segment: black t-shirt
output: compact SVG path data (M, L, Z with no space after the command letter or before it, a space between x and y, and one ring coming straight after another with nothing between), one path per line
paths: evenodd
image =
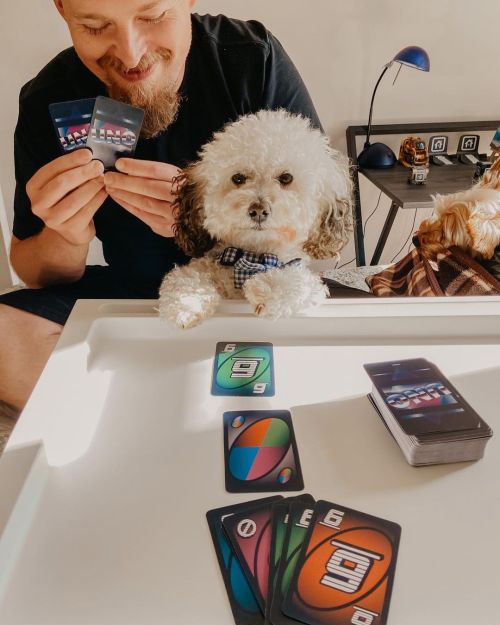
M156 138L139 140L135 156L139 159L168 162L182 168L189 162L195 160L202 145L210 139L213 133L240 116L263 109L283 108L309 117L315 126L321 126L306 89L296 69L278 41L262 24L254 21L243 22L225 17L192 14L193 37L180 90L182 101L176 121ZM40 167L61 155L59 142L52 125L48 108L51 103L106 95L106 88L81 62L72 47L58 54L21 92L19 116L15 134L16 195L13 234L22 240L41 231L44 225L32 212L25 188L28 181ZM102 242L105 261L116 270L141 279L157 281L176 264L183 264L187 259L172 239L157 235L146 225L109 198L97 212L94 219L97 236Z

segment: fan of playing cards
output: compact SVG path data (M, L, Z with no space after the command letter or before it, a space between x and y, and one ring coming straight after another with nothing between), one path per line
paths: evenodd
M236 625L255 625L265 623L276 625L292 625L298 622L314 625L382 625L386 623L395 571L401 528L395 523L325 501L314 502L310 495L285 498L277 496L208 511L207 519Z

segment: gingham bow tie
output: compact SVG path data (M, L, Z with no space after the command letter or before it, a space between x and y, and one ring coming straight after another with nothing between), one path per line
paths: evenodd
M287 263L282 263L276 255L267 253L261 254L245 251L240 248L228 247L219 255L218 260L222 266L234 266L234 286L238 289L242 288L245 281L254 275L260 273L265 272L272 268L281 268L287 266L300 264L301 260L300 258L293 259Z

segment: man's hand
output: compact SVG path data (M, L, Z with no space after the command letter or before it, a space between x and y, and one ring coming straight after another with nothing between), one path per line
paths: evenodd
M100 161L92 161L92 153L86 149L80 149L56 159L43 167L31 178L26 187L27 194L31 202L33 213L42 219L48 229L54 230L69 243L73 245L87 245L95 235L93 216L108 196L104 187L103 165Z
M141 160L121 158L116 163L117 172L107 172L104 177L106 190L109 195L119 204L150 227L155 233L165 237L173 237L172 229L175 222L172 211L172 204L175 199L175 179L180 175L180 169L170 164Z

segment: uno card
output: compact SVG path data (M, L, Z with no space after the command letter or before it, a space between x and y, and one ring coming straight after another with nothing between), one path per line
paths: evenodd
M275 588L276 575L279 567L286 531L289 507L289 502L285 500L274 504L272 508L271 523L271 542L270 547L269 570L268 585L265 609L265 623L269 622L271 604Z
M320 501L315 506L309 530L303 544L288 592L282 606L283 612L292 618L311 625L346 625L350 624L383 625L387 620L401 530L400 525L326 501Z
M304 486L297 447L290 412L285 410L261 411L226 411L223 416L225 468L225 483L227 492L281 492L302 490Z
M255 597L264 615L265 609L265 601L268 586L271 533L272 503L267 502L256 508L225 517L222 522L224 529L245 574Z
M304 540L307 534L314 509L314 501L311 497L309 501L297 501L290 503L286 526L286 534L282 546L282 552L277 569L274 573L274 589L266 615L267 620L274 625L294 625L296 621L283 614L281 608L283 601L289 590L291 580L295 570Z
M239 396L251 396L262 397L275 396L273 357L273 347L271 343L235 342L217 342L213 369L212 390L212 395Z
M272 503L281 500L280 495L220 508L208 511L206 515L221 572L236 625L263 625L264 621L262 613L240 564L229 541L222 527L222 521L230 515L244 511L249 511L254 507Z
M94 159L99 160L104 164L105 171L114 168L116 160L123 157L133 157L139 136L144 116L144 110L111 99L103 96L97 96L95 104L87 145L93 152Z
M62 153L68 153L86 146L88 136L95 103L95 98L49 104L49 110L59 142Z

